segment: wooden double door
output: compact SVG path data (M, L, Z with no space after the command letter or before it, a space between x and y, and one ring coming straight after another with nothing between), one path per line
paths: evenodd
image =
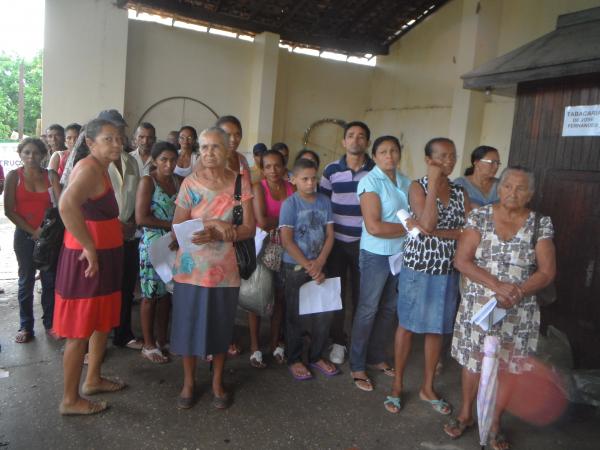
M552 324L567 334L572 345L576 366L580 368L600 368L600 136L584 137L562 137L562 129L565 106L600 105L600 73L593 76L573 77L525 83L518 86L509 164L526 166L534 170L536 177L536 192L533 202L533 208L552 218L555 229L555 240L558 272L556 282L558 301L553 305L542 308L542 327Z

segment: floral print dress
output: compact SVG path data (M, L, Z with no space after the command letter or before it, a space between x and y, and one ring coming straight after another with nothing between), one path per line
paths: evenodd
M168 293L167 287L155 271L150 261L149 252L149 248L152 242L168 233L168 230L158 228L142 227L142 235L139 246L140 262L140 283L142 295L146 299L160 298L164 296ZM156 181L155 178L151 176L154 186L150 209L152 213L157 219L172 222L175 209L175 201L177 194L170 196L164 191ZM177 190L179 190L179 178L173 177L174 184Z
M486 332L478 326L471 323L471 318L494 296L494 292L484 286L465 277L466 284L456 319L452 344L452 356L464 367L473 372L480 372L483 353L483 342L486 335L494 335L500 339L500 366L512 373L518 373L526 369L526 358L535 352L539 338L540 313L535 296L526 297L516 306L507 310L506 316ZM502 240L496 233L493 217L493 206L489 205L473 210L470 214L465 228L475 230L482 236L475 254L475 264L491 273L501 281L511 283L524 283L535 270L535 252L532 245L532 240L535 223L535 213L531 211L525 223L510 240ZM540 216L537 240L553 239L553 227L550 217Z

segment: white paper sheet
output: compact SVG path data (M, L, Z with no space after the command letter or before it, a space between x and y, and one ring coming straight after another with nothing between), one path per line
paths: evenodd
M193 244L191 240L193 233L203 231L204 227L202 219L193 219L177 224L173 224L173 229L176 235L179 245L183 252L193 252L199 249L201 247L199 245Z
M302 315L329 311L342 310L341 293L341 281L340 277L326 279L320 286L313 280L301 286L299 293L299 314Z
M414 228L409 231L408 230L407 220L411 218L411 216L406 210L402 209L400 209L396 214L398 218L401 222L403 226L407 229L409 235L415 238L419 236L420 232L417 228Z
M258 255L262 249L262 246L264 242L264 239L268 236L267 232L258 227L256 227L255 240L256 256L259 256Z
M389 263L391 272L393 275L397 275L400 271L402 267L403 261L403 252L401 252L394 255L389 256Z
M148 249L150 262L151 262L156 272L164 283L169 283L172 279L172 270L175 263L176 255L176 251L169 250L169 246L172 241L171 233L167 233L167 234L154 241Z
M490 327L490 318L492 324L495 324L502 320L506 315L506 309L496 307L497 305L497 300L493 296L478 312L473 315L471 319L471 323L476 325L483 329L484 331L488 331Z
M1 369L0 370L0 379L3 378L8 378L9 376L9 372L7 370Z

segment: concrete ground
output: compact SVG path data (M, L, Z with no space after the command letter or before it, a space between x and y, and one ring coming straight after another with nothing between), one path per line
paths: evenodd
M125 380L130 386L122 392L98 396L110 402L110 409L100 415L88 417L61 417L57 411L62 389L61 355L63 344L46 338L40 318L39 294L36 294L36 339L28 344L15 344L13 338L18 326L18 306L16 298L16 263L12 247L13 227L2 214L0 218L0 284L7 292L0 296L0 368L9 371L9 377L0 379L0 449L183 449L234 448L255 449L288 448L376 449L381 448L454 450L479 448L476 431L469 431L460 440L452 441L441 431L446 418L434 412L417 397L422 371L422 344L417 340L407 375L402 412L396 416L386 412L382 403L391 386L391 379L374 371L370 372L376 388L371 394L358 390L352 384L347 363L341 366L342 374L329 380L319 374L311 381L295 382L284 367L273 364L261 371L248 366L247 329L240 325L237 329L247 350L242 355L227 362L226 384L234 394L234 404L229 410L219 411L211 407L208 365L201 362L199 373L201 397L192 410L180 411L175 405L182 378L181 362L177 358L169 364L155 365L142 358L138 352L109 347L103 373ZM505 429L516 449L597 449L600 438L598 416L589 411L585 414L569 414L558 423L546 428L535 427L510 416L506 418ZM459 402L460 388L458 366L450 360L437 384L438 391L456 407ZM134 310L136 325L138 309L137 305Z

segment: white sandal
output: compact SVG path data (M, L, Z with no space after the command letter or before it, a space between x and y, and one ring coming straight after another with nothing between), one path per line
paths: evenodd
M256 350L250 357L250 364L252 367L260 369L265 369L266 365L263 361L262 351Z
M143 347L141 351L143 357L154 363L159 364L167 363L169 360L161 351L158 347L151 348ZM159 359L156 359L155 356L158 356Z
M275 348L272 354L274 359L277 363L278 364L284 364L285 360L285 351L284 346L280 345Z

